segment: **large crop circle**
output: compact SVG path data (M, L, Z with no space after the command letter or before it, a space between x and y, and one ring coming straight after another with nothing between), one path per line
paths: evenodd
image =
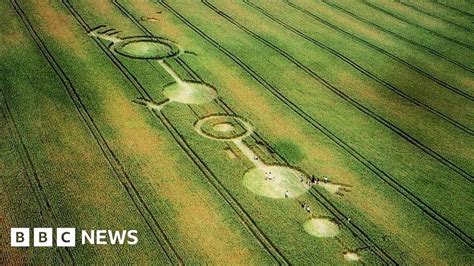
M181 81L170 84L164 88L163 93L169 100L186 104L203 104L209 102L213 100L217 97L217 93L215 89L208 85L203 83L184 81Z
M300 180L304 175L302 172L287 166L272 165L263 167L253 168L248 171L244 174L243 181L244 186L251 191L259 195L271 198L285 198L285 192L288 191L289 193L288 197L296 197L306 192L309 188Z
M179 49L176 45L169 41L158 38L150 37L134 37L132 38L127 38L122 41L112 45L112 49L118 53L124 56L136 59L154 59L156 60L174 56L179 53Z

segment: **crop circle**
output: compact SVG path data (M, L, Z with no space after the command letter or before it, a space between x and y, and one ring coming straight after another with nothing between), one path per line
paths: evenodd
M235 130L235 126L231 123L227 122L223 122L221 123L216 124L213 126L213 130L220 132L230 132L234 130Z
M343 256L346 261L359 261L361 259L359 254L358 254L354 252L351 252L347 251L343 253Z
M216 140L226 141L239 140L244 138L248 136L252 133L252 128L250 124L246 121L241 118L236 116L224 115L215 115L206 117L196 122L195 127L197 132L204 137Z
M114 51L124 56L136 59L153 59L157 60L175 56L179 53L179 48L173 43L169 41L163 39L152 37L134 37L132 38L125 38L122 42L114 43L111 47Z
M292 198L304 194L309 188L301 181L301 177L305 175L298 170L285 166L271 165L269 166L253 168L246 172L243 178L243 185L251 191L259 195L271 198L283 198L288 197ZM287 196L285 194L287 190L289 192Z
M322 238L330 238L334 237L338 234L340 229L338 225L336 223L329 219L325 218L312 218L305 222L304 226L304 230L308 233L314 236Z
M213 100L217 97L217 93L215 89L207 84L195 82L183 81L179 81L169 85L164 88L163 93L170 101L178 102L186 104L203 104L209 102Z

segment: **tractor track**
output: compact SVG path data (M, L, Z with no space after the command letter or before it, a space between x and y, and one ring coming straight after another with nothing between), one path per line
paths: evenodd
M447 9L453 10L458 12L466 16L473 17L474 17L474 14L472 14L463 10L453 7L438 1L431 1L435 4L437 4Z
M162 112L152 110L151 112L165 127L172 137L191 160L203 174L211 184L230 206L240 219L242 223L248 230L259 242L264 249L280 264L290 264L288 261L278 249L261 230L250 216L221 183L217 179L208 167L196 153L190 147L190 146L176 128ZM100 41L94 38L95 41L98 45L106 54L118 69L134 87L143 99L153 101L151 96L140 83L138 80L107 47ZM76 19L88 33L91 29L76 10L71 5L68 0L63 0L63 2ZM133 21L137 19L128 16L128 13L124 13L125 9L119 9L122 14ZM113 2L114 5L120 5L119 3Z
M454 86L449 84L430 74L421 69L416 66L381 48L349 32L330 23L311 12L289 1L285 2L290 6L316 20L334 29L335 30L344 34L385 55L395 60L434 82L443 87L455 93L472 101L474 101L474 96L473 96ZM322 2L329 5L326 1Z
M58 220L52 208L52 206L43 188L43 186L34 166L33 161L25 144L21 132L18 128L13 116L4 91L4 87L0 88L0 92L3 98L3 110L2 115L5 117L7 126L11 137L10 141L20 159L24 174L33 193L36 202L39 208L39 215L44 222L50 221L54 224L44 224L50 226L58 226ZM70 248L66 248L67 256L71 259L71 263L76 264ZM56 247L55 249L61 262L66 263L60 249ZM53 243L56 243L56 238L53 234ZM50 215L52 217L45 217Z
M396 2L411 9L428 16L432 18L440 20L446 23L456 27L461 28L466 31L471 32L473 32L474 31L462 25L458 24L454 22L441 17L435 14L430 13L423 10L423 9L413 5L400 1L398 1Z
M172 263L172 260L162 243L163 232L158 222L146 204L128 175L123 166L109 146L86 107L82 101L77 91L69 78L50 52L29 21L16 0L11 1L23 21L28 31L38 47L41 53L60 80L66 90L78 113L82 121L87 127L89 131L101 150L104 157L108 163L138 211L154 235L158 243L163 250L165 254ZM152 222L147 219L145 213L148 213ZM159 233L157 233L152 223L158 228Z
M355 224L347 222L347 217L317 189L310 189L310 193L317 202L318 202L342 224L352 233L352 235L368 248L385 264L391 264L398 265L395 259L373 241L368 234ZM191 68L184 60L180 59L181 63L179 64L197 81L204 82L204 79ZM223 100L220 98L215 102L221 109L229 115L237 116L236 112ZM281 154L276 151L271 155L276 161L287 165L291 165ZM251 136L255 141L259 140L268 145L268 141L261 137L255 130Z
M332 48L307 35L295 28L285 23L279 19L270 14L262 8L246 0L243 2L252 7L265 16L280 25L312 43L325 50L337 57L358 71L363 75L385 87L399 96L417 106L435 115L461 130L470 135L474 135L474 131L466 126L424 103L408 95L398 88L372 73L346 56L338 52Z
M402 185L392 176L382 170L352 147L333 133L328 129L301 109L278 91L276 88L260 76L250 67L224 47L186 19L186 18L163 0L159 0L158 3L165 8L172 14L202 38L219 50L235 63L240 66L243 70L294 112L304 120L326 136L338 146L343 149L349 154L410 202L419 208L420 210L449 231L461 241L471 248L474 247L473 239L450 221L445 218Z
M474 177L466 171L419 141L403 130L373 111L361 104L356 100L346 94L320 76L315 72L302 63L285 51L276 46L244 26L217 8L206 0L201 1L212 10L229 22L240 29L259 41L269 47L292 63L298 68L305 72L327 89L357 109L375 120L398 135L403 139L433 158L470 182L474 182Z
M420 43L414 41L396 33L374 23L364 18L353 13L342 7L337 5L337 4L329 2L325 0L321 3L323 3L331 7L340 11L357 20L375 28L380 31L393 36L394 38L402 40L415 46L417 46L436 56L453 64L469 72L474 73L474 69L450 58L431 48Z
M361 2L372 8L381 12L389 16L397 19L415 27L428 32L433 35L438 37L452 42L458 45L469 49L473 51L474 47L470 45L452 38L444 35L435 31L429 29L425 27L410 21L400 16L378 6L371 3L366 0L361 0Z

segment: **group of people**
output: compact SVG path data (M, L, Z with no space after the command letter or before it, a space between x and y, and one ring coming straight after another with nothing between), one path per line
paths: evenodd
M273 180L274 177L273 176L270 170L269 172L265 172L265 180Z
M306 202L303 202L301 206L301 207L309 213L311 213L311 210L309 206Z
M303 173L300 178L300 180L302 183L305 182L305 177L306 179L306 184L310 186L313 185L318 185L320 182L320 178L315 176L316 175L309 176L305 176ZM324 176L323 178L323 182L326 183L328 183L329 179L327 176Z

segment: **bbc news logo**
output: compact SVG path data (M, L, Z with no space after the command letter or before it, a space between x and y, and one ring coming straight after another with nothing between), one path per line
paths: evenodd
M30 233L30 228L11 228L11 247L29 247L31 243L30 239L32 235L32 247L53 247L53 245L60 247L76 247L76 228L57 228L54 233L52 228L33 228L31 236ZM119 231L105 230L80 230L80 245L136 245L138 242L138 235L136 230L123 230ZM55 243L52 242L56 239Z

